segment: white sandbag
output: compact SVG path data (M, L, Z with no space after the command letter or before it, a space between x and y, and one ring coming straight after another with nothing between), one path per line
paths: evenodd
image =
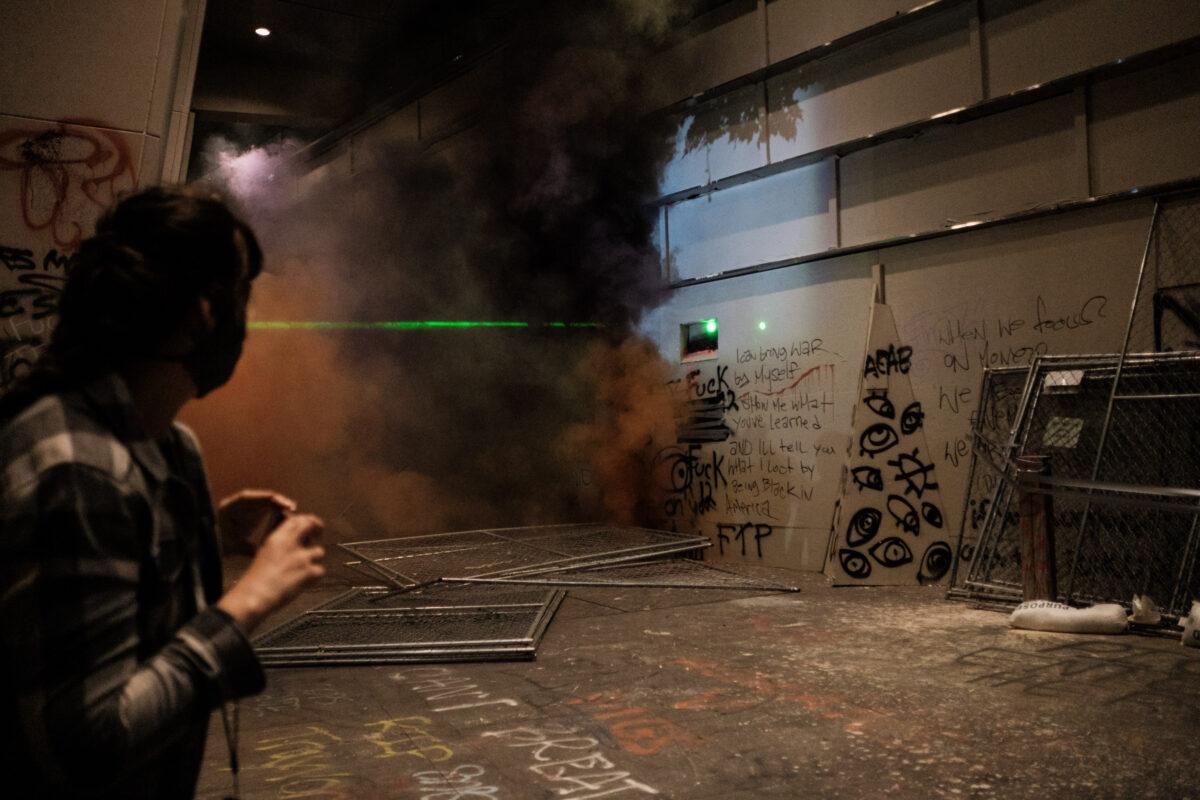
M1010 627L1031 630L1068 633L1117 634L1125 632L1127 625L1127 613L1120 604L1100 604L1084 609L1079 609L1053 601L1040 600L1021 603L1010 615Z
M1200 648L1200 601L1194 601L1189 616L1180 618L1179 622L1183 629L1182 643L1187 646Z
M1129 618L1130 622L1148 625L1157 625L1161 620L1161 611L1151 596L1134 594L1131 605L1132 613Z

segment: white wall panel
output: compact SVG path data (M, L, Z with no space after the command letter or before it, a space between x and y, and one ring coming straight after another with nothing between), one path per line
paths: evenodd
M766 119L765 101L762 84L755 84L730 93L715 102L706 104L691 115L683 117L674 135L673 154L661 176L660 193L666 194L749 170L767 164Z
M85 119L107 127L142 132L145 128L150 110L166 0L115 0L103 3L48 0L44 2L5 3L0 22L0 53L4 53L4 66L0 73L0 112L38 119Z
M658 255L660 267L660 276L665 282L671 278L667 273L665 256L667 249L666 241L667 229L667 207L661 207L655 210L654 224L651 234L650 240Z
M172 108L173 99L178 87L178 77L181 67L186 69L188 65L183 63L185 47L191 42L184 40L189 32L186 27L188 9L184 0L165 0L162 16L161 30L150 104L144 126L147 133L159 137L165 136ZM190 83L187 88L190 93Z
M1200 175L1200 54L1176 60L1153 69L1099 83L1091 91L1090 150L1094 191L1100 194Z
M710 178L708 163L708 147L702 140L705 134L696 115L690 115L679 118L677 126L670 136L670 146L671 154L659 177L659 193L663 195L691 187L703 185L709 182Z
M947 110L977 102L981 95L978 54L970 36L971 10L969 6L909 26L869 42L854 46L769 80L769 117L771 160L776 161L922 119Z
M141 167L145 135L112 129L41 121L0 114L0 199L0 245L44 251L71 252L82 237L90 236L96 219L120 194L142 185Z
M682 32L679 44L659 54L647 68L647 73L655 77L658 84L653 99L656 106L664 106L695 95L708 89L766 66L766 49L763 17L756 0L731 0L698 19Z
M957 531L969 461L969 421L977 406L983 367L1027 364L1035 354L1110 352L1120 350L1149 221L1150 203L1134 203L1099 208L881 250L886 276L886 300L893 307L901 337L913 349L911 378L925 414L926 435L935 463L948 526Z
M757 263L824 251L837 245L834 168L832 162L827 161L673 205L668 212L671 275L678 280L707 275Z
M895 141L851 154L839 163L842 245L852 245L902 235L945 228L960 223L1005 215L1038 205L1087 197L1087 161L1083 136L1076 127L1076 116L1082 113L1082 101L1075 95L1063 95L1037 104L958 125L935 128L918 138Z
M1200 3L1183 0L985 0L983 29L987 55L988 92L990 96L1001 95L1200 34Z
M921 4L920 0L768 0L766 7L768 30L768 54L771 64L889 18Z
M703 445L690 454L708 463L716 456L722 471L711 508L694 515L685 502L672 508L693 528L713 537L752 522L769 525L772 533L764 542L762 562L818 569L838 487L865 337L873 262L884 263L887 302L893 308L903 343L914 348L910 376L923 407L928 444L945 506L947 529L957 532L969 459L968 433L983 367L1027 363L1037 353L1108 352L1120 346L1150 214L1150 201L1109 206L683 288L645 319L642 327L671 362L679 363L679 325L716 317L721 341L717 359L680 365L680 378L695 370L701 385L715 378L736 402L723 415L733 435L726 441ZM784 505L750 487L765 472L793 485ZM808 429L777 428L798 409L810 416ZM743 558L739 542L725 542L726 558ZM801 452L782 450L781 443L802 441ZM744 558L759 559L753 543ZM747 448L754 458L739 461Z
M45 315L45 307L56 307L65 277L66 258L94 229L95 220L122 193L138 187L143 170L143 155L146 143L159 141L141 134L102 128L60 124L0 114L0 240L4 269L0 269L0 388L6 387L29 368L48 341L55 318Z
M152 185L158 182L162 174L163 156L163 138L156 136L146 135L142 137L143 142L139 160L138 172L140 185Z

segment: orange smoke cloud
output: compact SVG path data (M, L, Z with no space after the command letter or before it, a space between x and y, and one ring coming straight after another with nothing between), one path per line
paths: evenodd
M599 512L612 522L623 524L645 524L649 514L661 504L662 480L656 480L653 455L675 439L674 418L676 414L673 399L667 388L671 368L650 342L640 338L632 337L615 344L595 343L576 368L577 378L593 387L597 412L590 421L570 426L564 433L563 442L572 452L585 454L598 492Z

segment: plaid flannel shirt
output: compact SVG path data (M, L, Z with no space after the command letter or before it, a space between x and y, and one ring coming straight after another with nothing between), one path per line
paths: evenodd
M212 506L197 443L192 433L176 422L169 437L155 442L145 436L124 380L112 373L75 392L41 398L0 430L0 701L4 784L13 797L190 797L194 794L210 713L220 702L261 691L265 677L248 641L229 616L211 604L221 593L221 570Z

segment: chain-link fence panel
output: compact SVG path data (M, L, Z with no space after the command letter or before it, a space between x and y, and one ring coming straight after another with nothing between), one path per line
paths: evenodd
M1002 446L984 439L974 450L981 479L995 486L987 507L981 515L979 542L965 582L967 589L1010 595L1021 586L1021 545L1015 492L1011 480L1011 461L1018 456L1045 452L1051 474L1079 478L1088 476L1099 443L1101 423L1112 384L1111 369L1120 361L1117 355L1076 356L1039 356L1029 369L1007 440ZM1103 375L1093 376L1092 369L1108 367L1107 384Z
M968 467L967 484L948 596L959 596L971 565L979 548L984 521L1001 485L1000 476L993 464L1004 463L1018 418L1029 371L1026 366L985 369L981 382L978 406L972 422L972 451Z
M338 545L357 559L349 565L368 569L393 585L403 589L432 584L444 578L497 577L622 562L675 553L694 551L710 544L705 537L638 528L588 524L490 530L348 543Z
M277 666L434 662L449 660L496 660L532 658L540 640L565 594L559 590L523 590L510 587L447 587L405 594L373 587L357 587L257 637L253 644L263 664Z
M545 601L545 591L534 588L523 589L518 587L436 584L425 588L403 592L387 587L356 587L312 611L317 612L327 612L423 609L454 609L488 607L524 607L539 606Z
M984 436L977 436L982 471L1001 482L991 500L965 587L969 595L1017 596L1021 585L1020 536L1012 463L1017 456L1043 456L1049 466L1050 481L1060 481L1050 504L1059 597L1067 601L1102 600L1128 602L1134 594L1149 594L1171 614L1183 613L1200 593L1197 576L1200 469L1200 427L1194 423L1200 408L1200 199L1193 195L1161 202L1155 209L1122 353L1069 359L1045 357L1034 362L1009 452L999 460Z

